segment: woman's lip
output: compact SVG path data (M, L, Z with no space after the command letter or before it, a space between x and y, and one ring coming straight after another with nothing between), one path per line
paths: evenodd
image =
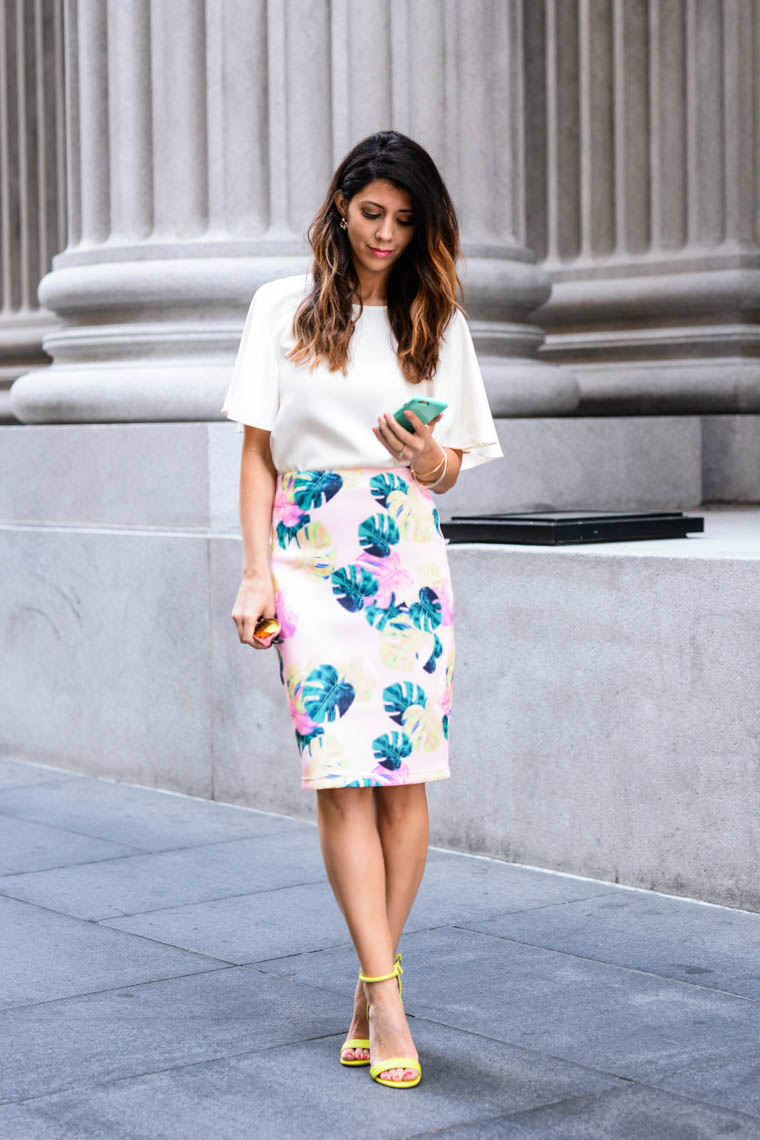
M375 256L385 257L389 255L394 251L391 250L385 250L379 249L375 247L369 247Z

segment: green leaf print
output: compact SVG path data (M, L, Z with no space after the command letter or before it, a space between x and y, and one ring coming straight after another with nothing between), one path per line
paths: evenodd
M276 531L279 545L282 549L286 549L288 545L296 536L298 531L310 522L310 514L304 513L296 524L292 526L286 526L281 519L277 525Z
M401 477L392 473L384 473L372 477L370 481L370 490L372 495L382 506L387 507L387 500L388 496L392 491L397 490L408 492L408 482Z
M442 620L441 605L436 592L429 587L422 587L419 592L419 601L409 606L409 615L411 619L418 628L427 631L436 630L440 625Z
M363 521L358 527L359 542L370 554L380 557L386 557L390 552L391 546L399 541L399 530L392 516L379 514Z
M320 726L316 726L313 730L306 734L302 734L297 729L295 732L296 742L300 753L302 753L305 747L317 736L324 734L324 728Z
M330 721L335 720L337 716L343 716L353 702L355 694L354 688L345 678L341 678L337 670L329 664L321 664L311 671L304 682L302 690L304 708L313 722L320 723L326 719Z
M327 502L340 490L343 484L343 478L336 472L319 470L299 472L296 476L294 482L293 496L298 506L304 510L321 506L323 501Z
M448 737L449 714L444 714L442 718L442 724L444 736L447 740Z
M332 589L339 602L343 607L351 612L356 612L364 607L366 598L373 596L377 592L379 584L376 576L362 567L351 566L338 568L331 574Z
M440 526L440 522L439 513L436 507L434 505L432 511L435 526L438 533L443 538L443 534Z
M405 757L409 756L412 750L412 743L406 733L395 731L390 734L385 734L373 740L373 754L382 766L392 770L399 769Z
M412 705L426 706L426 696L423 689L418 685L409 681L391 684L383 689L384 709L397 724L403 724L403 715L408 707Z
M402 603L397 605L395 602L395 592L392 592L390 604L386 607L380 607L373 603L369 605L365 608L365 616L369 624L380 631L384 630L389 621L396 617L407 610L407 603Z
M434 649L428 661L423 665L423 669L428 673L432 673L435 671L437 659L441 656L442 650L442 644L436 633L434 636Z

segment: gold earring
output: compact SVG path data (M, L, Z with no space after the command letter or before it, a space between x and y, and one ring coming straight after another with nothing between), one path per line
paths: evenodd
M343 217L340 223L340 227L345 230L349 229L348 228L348 224L347 221L345 217Z

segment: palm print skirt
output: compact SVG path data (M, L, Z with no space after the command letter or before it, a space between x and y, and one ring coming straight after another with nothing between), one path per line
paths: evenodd
M446 546L431 492L417 483L407 466L288 471L278 474L272 517L270 552L277 616L282 628L274 644L302 762L302 789L421 783L449 777L448 738L455 650L452 589Z

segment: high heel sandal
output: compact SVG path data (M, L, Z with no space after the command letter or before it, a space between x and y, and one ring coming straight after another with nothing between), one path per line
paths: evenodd
M354 1058L344 1059L343 1052L347 1049L364 1049L369 1050L370 1043L368 1038L352 1038L345 1040L341 1047L339 1057L340 1063L346 1066L366 1066L370 1065L370 1058ZM401 953L397 953L394 960L394 967L401 964L402 957ZM399 986L401 984L399 976ZM368 1004L366 1009L369 1010Z
M415 1086L421 1081L421 1064L418 1058L404 1057L393 1057L370 1065L370 1076L377 1082L390 1087L406 1088ZM401 975L403 971L400 960L401 955L397 955L394 964L394 969L388 974L376 977L370 977L360 973L359 978L365 982L378 982L394 977L398 977L399 993L399 999L403 1002L401 995L402 989ZM379 1074L390 1069L413 1069L417 1075L411 1080L395 1080L382 1078ZM367 1017L369 1022L370 1008L368 1002L367 1007Z

